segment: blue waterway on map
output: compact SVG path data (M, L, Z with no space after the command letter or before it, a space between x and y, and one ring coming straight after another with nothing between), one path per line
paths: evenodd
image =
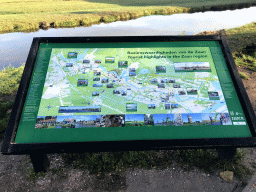
M144 69L140 70L140 71L138 75L141 75L149 73L149 70L147 69Z
M218 90L221 90L221 87L219 81L212 81L211 83L213 87L214 87Z
M121 77L125 79L126 83L127 81L128 83L129 77L127 74L128 70L123 70L122 74L119 76L116 71L107 71L105 67L99 66L99 68L100 68L104 71L102 72L109 73L113 73L117 78L121 78Z
M224 105L225 105L225 101L223 104L222 102L224 101L216 100L215 101L216 104L202 111L202 113L210 113L210 111L213 111L218 109Z

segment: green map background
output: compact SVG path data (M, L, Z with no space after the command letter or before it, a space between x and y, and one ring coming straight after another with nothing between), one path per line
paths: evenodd
M26 101L25 103L21 119L16 137L15 142L20 143L33 143L56 142L71 142L94 141L104 141L127 140L161 139L178 139L201 138L216 138L239 137L250 137L251 135L248 125L243 125L235 126L231 125L221 126L204 126L188 127L184 126L170 127L163 127L159 126L155 127L112 127L94 128L72 129L34 129L38 110L33 113L26 113L25 109L26 107ZM231 87L230 91L233 99L225 99L229 110L238 111L244 115L237 96L228 71L226 65L224 58L221 52L220 46L217 41L196 41L188 42L184 41L184 42L151 42L119 44L120 43L112 44L86 44L86 48L110 48L117 47L115 48L138 47L183 47L183 49L189 49L186 47L210 47L212 57L214 62L210 62L211 65L215 64L217 71L213 71L213 73L217 73L220 80L221 85L226 82L227 78L231 83ZM43 58L37 57L37 63L41 62L48 66L52 48L69 48L73 50L75 48L85 48L85 44L40 44L40 50L45 53ZM35 118L34 122L33 120L27 121L23 117L28 114ZM35 67L29 89L30 89L33 84L33 79L36 75ZM42 80L41 89L43 94L44 84ZM42 75L45 77L47 72L47 68ZM221 59L215 59L220 55ZM188 62L185 58L182 62ZM199 59L193 62L203 61ZM40 103L38 101L37 106L39 107ZM233 103L238 103L234 107ZM177 61L181 62L177 57ZM213 61L211 59L208 58L209 61ZM176 62L173 58L172 61Z

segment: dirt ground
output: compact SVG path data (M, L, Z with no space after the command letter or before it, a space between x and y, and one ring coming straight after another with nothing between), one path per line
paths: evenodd
M41 192L58 191L101 191L99 192L106 191L110 192L117 191L174 191L186 192L201 191L205 191L214 192L218 191L235 192L241 191L244 187L241 180L234 175L233 182L225 182L220 176L220 170L214 170L212 174L207 174L197 168L193 168L191 171L187 171L179 167L176 162L172 162L165 169L158 169L154 168L149 170L142 168L130 168L126 171L122 171L118 173L110 173L106 174L105 178L100 178L99 175L90 175L89 172L84 172L78 169L74 169L72 166L68 167L64 167L64 163L59 154L47 154L50 161L50 169L62 169L63 171L58 174L53 174L48 171L45 177L40 177L35 181L28 181L25 179L28 174L26 171L27 167L33 167L29 161L29 157L24 155L4 155L0 154L0 192L20 191L37 191ZM256 152L254 150L252 158L256 156ZM24 162L29 162L26 166ZM159 154L163 153L161 150ZM244 180L247 181L249 177Z

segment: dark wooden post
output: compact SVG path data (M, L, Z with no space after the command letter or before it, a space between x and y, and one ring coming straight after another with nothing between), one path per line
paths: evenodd
M34 170L36 173L40 172L44 171L42 172L47 172L47 170L50 165L49 158L48 160L47 154L35 153L31 153L30 156L32 164L33 164Z
M229 148L217 149L215 150L217 151L219 156L221 159L225 159L232 160L236 153L237 149L238 148L230 147Z

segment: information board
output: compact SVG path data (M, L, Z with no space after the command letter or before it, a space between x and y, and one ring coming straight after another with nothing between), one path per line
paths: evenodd
M218 138L233 138L252 137L251 118L248 125L248 118L245 114L245 107L242 107L235 83L231 76L231 71L220 40L216 40L212 37L208 40L193 39L174 40L170 37L148 41L133 41L131 36L129 42L112 41L102 41L72 43L72 39L67 43L61 43L41 42L38 48L34 65L16 133L13 142L17 144L35 143L111 141L148 140L201 139Z

